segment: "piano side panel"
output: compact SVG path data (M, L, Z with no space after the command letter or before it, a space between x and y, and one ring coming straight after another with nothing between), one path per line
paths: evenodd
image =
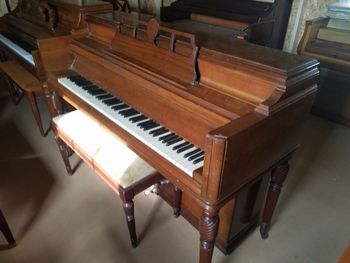
M55 38L45 39L38 40L38 46L40 51L40 55L43 62L44 69L48 72L53 72L63 70L69 68L72 64L74 60L75 56L69 52L68 47L72 39L77 37L81 37L81 35L77 34L75 35L71 35L60 37Z
M265 118L255 112L236 121L220 130L215 132L227 137L226 144L225 161L223 165L220 181L220 188L218 192L217 201L225 198L245 185L255 180L259 175L268 170L279 161L295 150L299 146L302 124L308 115L316 93L316 87L310 87L308 94L271 116ZM209 193L212 191L209 184L207 192ZM210 201L216 202L212 196ZM211 179L209 174L209 180Z

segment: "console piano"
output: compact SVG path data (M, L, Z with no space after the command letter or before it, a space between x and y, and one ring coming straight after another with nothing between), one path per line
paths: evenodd
M85 14L112 11L112 6L108 3L96 0L88 0L84 1L76 0L21 0L13 11L0 18L0 52L2 60L15 60L34 76L39 79L45 79L45 74L38 53L37 40L42 39L53 38L68 35L72 32L85 28Z
M277 0L273 1L245 0L178 0L167 6L161 8L161 21L174 21L179 20L178 23L187 23L190 21L195 21L199 23L206 23L214 25L227 27L232 29L231 36L243 38L250 42L268 46L273 48L282 49L283 47L284 39L288 24L290 12L293 0Z
M306 22L305 30L298 47L298 53L310 57L318 59L320 62L321 71L320 80L320 89L311 112L346 125L350 126L350 92L349 88L350 78L350 29L337 29L329 26L330 18L317 18Z
M183 32L167 24L167 28L152 17L116 13L87 16L87 34L68 38L39 40L39 49L48 77L45 87L51 95L53 111L55 115L62 113L62 99L91 116L118 137L122 138L128 146L183 192L182 206L193 211L193 221L200 233L200 262L211 262L215 239L230 235L229 221L227 211L237 209L235 199L242 190L254 191L256 184L267 174L271 174L271 180L261 221L261 235L266 238L270 225L270 221L284 180L288 171L288 161L299 145L302 123L307 117L317 89L318 64L315 60L248 43L243 40L232 38L220 43L210 36L196 35L190 26ZM239 218L243 222L251 217L252 211Z

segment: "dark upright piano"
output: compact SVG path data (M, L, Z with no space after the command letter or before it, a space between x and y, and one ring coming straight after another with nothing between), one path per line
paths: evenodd
M61 98L89 115L117 136L123 139L131 149L173 183L183 193L181 212L200 232L200 263L211 262L215 242L224 251L230 249L232 237L240 227L257 223L260 211L263 206L260 231L263 238L267 237L272 215L289 168L288 161L300 144L301 127L309 112L317 89L318 64L315 60L248 43L240 39L230 38L220 44L213 38L196 35L190 25L182 31L168 23L166 27L153 18L116 13L87 16L87 29L85 35L71 37L71 41L52 39L39 41L40 52L48 77L47 92L51 94L53 111L56 115L62 113ZM260 187L267 180L271 183L264 202L266 187ZM52 44L56 46L55 52L51 48Z
M350 78L350 27L337 28L331 23L332 19L321 17L306 22L303 36L298 47L298 53L302 55L314 58L320 61L320 67L321 71L320 78L320 89L312 109L312 112L328 119L350 126L350 92L349 88ZM344 23L348 20L344 20Z
M161 20L169 22L172 21L179 21L183 20L183 24L192 21L193 26L200 26L200 23L206 23L230 28L234 31L230 35L242 38L250 42L268 46L273 48L282 49L289 19L290 12L293 0L258 1L252 0L177 0L169 6L161 8Z

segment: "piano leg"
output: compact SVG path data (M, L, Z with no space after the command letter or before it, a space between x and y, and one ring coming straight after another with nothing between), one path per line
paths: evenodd
M200 241L200 263L210 263L212 259L215 242L215 241L218 231L219 222L218 209L215 209L211 207L209 209L205 208L202 215L199 223Z
M123 201L123 207L125 214L127 222L129 232L131 241L131 243L134 248L137 247L138 243L136 232L135 218L134 215L134 202L131 200L126 200L128 201Z
M45 138L45 132L44 132L42 124L39 110L37 104L36 98L36 94L33 92L26 92L26 95L29 102L36 122L40 132L43 138L44 136Z
M11 247L15 246L16 244L16 242L12 234L4 216L1 210L0 211L0 229L3 234Z
M263 213L262 220L260 224L260 232L262 239L268 238L268 232L270 228L271 224L271 220L274 211L284 182L287 176L289 169L289 164L287 160L279 165L272 171L271 178L270 186L268 192Z

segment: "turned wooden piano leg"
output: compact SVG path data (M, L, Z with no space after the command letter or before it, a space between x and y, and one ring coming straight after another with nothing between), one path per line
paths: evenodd
M174 200L173 211L174 217L179 217L181 209L182 193L181 189L177 188L179 187L174 187L174 192L175 196Z
M40 114L37 103L36 98L36 96L34 92L26 92L26 95L30 104L31 108L32 111L36 122L40 132L43 138L44 136L45 138L45 132L44 132L41 120Z
M219 222L218 211L214 210L209 210L205 209L200 219L199 225L200 239L200 263L210 263L212 259L215 242L215 241L218 231Z
M6 220L1 210L0 211L0 229L3 234L8 242L10 246L15 246L16 244L16 242L6 221Z
M273 215L279 196L284 182L287 176L289 169L289 165L288 160L278 166L272 171L270 185L267 196L263 213L262 220L260 224L260 233L262 238L264 239L268 238L268 232L270 228L271 224L271 219Z
M123 202L123 207L125 214L129 232L131 241L131 243L134 248L137 247L138 243L136 232L135 218L134 215L134 202L131 200L127 200L129 201Z

